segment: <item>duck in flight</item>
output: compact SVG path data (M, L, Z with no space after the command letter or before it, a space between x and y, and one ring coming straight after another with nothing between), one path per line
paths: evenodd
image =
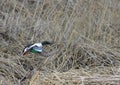
M43 49L43 46L47 45L51 45L54 44L48 41L43 41L43 42L31 44L26 46L25 47L23 50L23 56L29 53L30 52L35 53L39 53L41 54L46 51Z

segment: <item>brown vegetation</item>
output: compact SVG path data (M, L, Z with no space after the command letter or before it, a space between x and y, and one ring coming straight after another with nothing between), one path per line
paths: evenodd
M62 85L60 84L67 85L98 85L106 85L110 84L115 85L120 85L120 79L119 75L120 71L120 16L120 0L0 0L0 84L3 85ZM32 53L25 57L22 56L21 53L25 45L32 43L38 42L46 40L56 42L51 46L46 47L47 50L53 52L57 51L55 54L47 58L37 54L32 54Z

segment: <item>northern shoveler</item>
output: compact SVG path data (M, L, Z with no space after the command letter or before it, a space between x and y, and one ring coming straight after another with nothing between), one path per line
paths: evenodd
M40 43L36 43L25 46L25 48L23 50L23 55L25 55L29 53L29 52L36 53L42 53L44 51L43 46L48 45L54 44L48 41L44 41Z

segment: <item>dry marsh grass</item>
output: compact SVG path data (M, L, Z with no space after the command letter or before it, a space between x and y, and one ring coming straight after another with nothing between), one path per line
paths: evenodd
M105 85L109 84L118 85L120 84L120 79L119 75L120 71L120 16L120 0L0 0L0 59L0 84L3 85L62 85L60 84L67 85L90 85L94 84L101 85ZM28 56L24 57L21 56L21 52L25 45L32 43L38 42L46 40L54 41L54 45L44 48L53 53L50 57L46 58L40 55L34 54L29 54Z

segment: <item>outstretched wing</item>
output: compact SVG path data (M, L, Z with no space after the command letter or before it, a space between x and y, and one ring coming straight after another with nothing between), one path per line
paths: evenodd
M42 47L35 46L31 48L31 51L40 52L42 52L43 47L42 49Z

